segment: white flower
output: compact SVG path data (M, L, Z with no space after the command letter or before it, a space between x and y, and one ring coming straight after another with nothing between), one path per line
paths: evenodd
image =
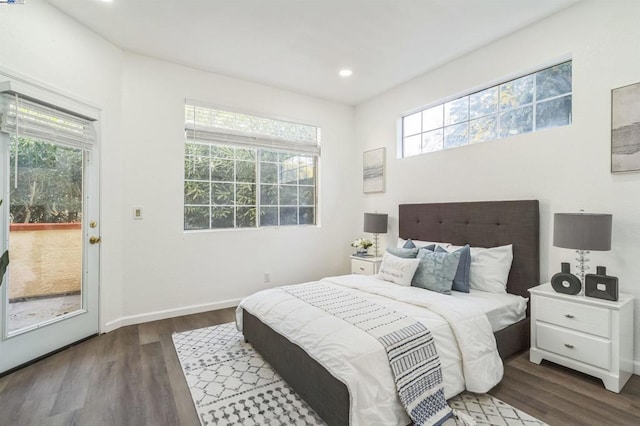
M367 249L373 245L373 244L370 240L362 238L353 241L351 244L352 247L359 248Z

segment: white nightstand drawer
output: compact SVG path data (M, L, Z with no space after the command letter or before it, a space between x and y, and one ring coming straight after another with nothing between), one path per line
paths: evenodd
M536 305L537 313L537 320L564 327L607 338L611 338L611 314L610 310L601 308L544 297L540 297Z
M352 269L352 273L357 274L368 275L372 275L376 273L376 263L357 259L352 259L351 264Z
M611 357L611 342L607 340L578 333L550 325L537 323L536 325L537 339L536 346L541 349L545 350L604 369L609 369Z

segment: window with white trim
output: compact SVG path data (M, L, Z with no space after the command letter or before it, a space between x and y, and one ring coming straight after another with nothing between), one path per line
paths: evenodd
M446 102L440 103L402 117L402 156L405 157L473 144L554 127L569 125L572 119L572 62L568 61Z
M250 228L270 226L316 225L317 201L317 171L320 152L320 127L227 111L199 105L189 100L185 107L185 127L186 135L184 177L184 230L193 230L233 228Z

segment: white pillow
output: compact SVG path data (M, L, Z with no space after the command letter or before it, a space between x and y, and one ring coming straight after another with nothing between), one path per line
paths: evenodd
M438 242L431 242L427 241L415 240L412 239L412 241L418 249L419 248L434 244L438 245L446 249L451 245L450 243ZM397 247L398 248L403 248L403 247L407 240L401 239L403 238L398 238Z
M420 259L414 258L401 258L386 252L384 255L377 278L404 286L410 286L414 275L420 263Z
M512 244L491 248L471 247L471 256L470 275L469 280L471 289L495 293L506 293L506 287L513 258ZM454 246L452 246L447 249L451 250Z

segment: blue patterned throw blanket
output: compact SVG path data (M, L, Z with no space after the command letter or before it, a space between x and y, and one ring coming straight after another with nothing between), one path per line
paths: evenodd
M401 402L415 425L440 425L454 415L445 400L440 362L431 333L424 325L392 309L373 303L350 292L341 289L334 285L325 283L310 283L293 286L282 287L286 292L311 305L321 309L361 329L377 339L385 348Z

